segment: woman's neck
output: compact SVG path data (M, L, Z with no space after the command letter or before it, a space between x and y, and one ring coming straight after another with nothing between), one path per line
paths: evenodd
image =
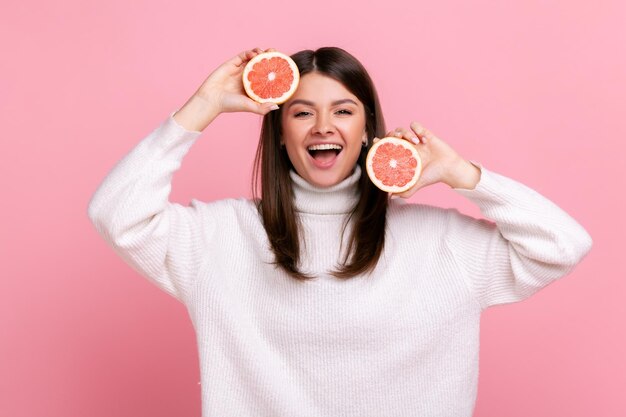
M359 165L356 165L354 171L345 179L339 183L333 186L324 188L315 186L309 183L301 177L294 171L290 171L290 176L292 180L292 184L296 211L304 213L329 215L336 214L343 214L351 212L358 201L360 195L359 184L359 180L362 173Z

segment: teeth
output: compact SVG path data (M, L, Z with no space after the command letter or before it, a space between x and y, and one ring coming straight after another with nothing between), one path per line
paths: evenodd
M328 150L333 149L342 150L342 146L335 144L317 144L319 145L313 145L306 148L310 151L319 150Z

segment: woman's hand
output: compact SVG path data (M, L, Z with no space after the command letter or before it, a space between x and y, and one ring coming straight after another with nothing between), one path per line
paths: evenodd
M211 73L192 96L179 111L173 117L182 125L190 130L202 131L211 121L221 113L228 112L249 112L264 115L278 108L274 103L258 103L248 97L245 92L242 80L243 71L247 63L260 53L275 50L271 48L266 50L255 48L240 53L222 64Z
M249 98L246 94L243 86L242 77L243 71L247 63L258 54L269 51L275 51L271 48L265 51L259 48L255 48L251 50L244 51L222 64L217 69L213 71L200 87L196 93L197 96L214 105L221 112L251 112L263 115L277 108L273 103L268 103L260 104Z
M386 136L392 136L404 139L413 143L417 150L422 161L422 172L416 184L410 189L402 193L394 194L404 198L408 198L421 188L435 183L442 182L453 188L474 189L480 179L480 170L475 166L461 157L458 153L442 140L416 122L411 122L410 129L398 128L386 134ZM380 140L375 137L374 142Z

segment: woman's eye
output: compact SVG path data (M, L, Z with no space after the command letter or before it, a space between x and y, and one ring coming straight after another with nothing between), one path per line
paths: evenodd
M294 117L298 118L299 117L305 117L311 115L312 113L306 111L302 111L294 114ZM336 111L336 114L345 115L350 115L353 113L349 110L344 109Z

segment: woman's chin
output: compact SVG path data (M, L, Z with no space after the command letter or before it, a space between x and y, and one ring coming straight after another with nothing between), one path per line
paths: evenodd
M336 185L340 183L348 177L353 170L351 170L345 175L341 172L324 172L310 173L305 177L304 177L307 182L316 187L321 188L328 188Z

